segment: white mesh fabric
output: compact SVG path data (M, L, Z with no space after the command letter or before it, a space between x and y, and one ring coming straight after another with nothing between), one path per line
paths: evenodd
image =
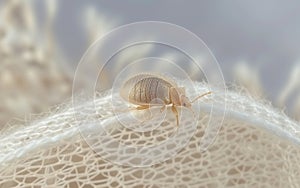
M199 142L204 133L209 117L207 111L202 111L196 133L192 137L187 146L172 158L164 162L153 165L149 167L137 168L116 165L98 155L84 140L79 131L78 126L80 119L88 118L103 121L113 117L109 96L101 96L93 102L89 101L83 104L82 109L92 109L95 105L97 110L102 116L95 114L76 114L76 120L74 116L74 110L70 108L34 122L29 126L16 129L8 133L3 133L0 138L0 187L30 186L53 187L300 187L300 156L298 124L280 113L263 104L234 92L228 92L227 97L227 114L222 127L214 143L204 153L198 150ZM115 122L105 125L113 137L126 144L147 146L155 144L159 144L161 140L167 139L174 130L174 117L173 113L168 113L166 120L157 131L149 133L136 133L124 128ZM94 136L94 145L102 145L107 144L100 137ZM186 116L182 116L184 124L179 126L188 126L189 121ZM87 126L87 132L99 129L95 126ZM197 83L197 90L203 90L207 87ZM224 100L213 94L213 100L218 102ZM210 104L211 100L200 101L203 106ZM220 118L215 113L213 118Z

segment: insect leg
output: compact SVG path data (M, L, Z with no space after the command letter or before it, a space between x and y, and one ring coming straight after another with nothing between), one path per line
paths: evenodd
M138 106L134 109L138 110L142 110L150 108L150 106L148 105L142 105Z
M176 106L172 105L172 111L175 115L176 116L177 128L179 125L178 112L176 108Z
M150 107L150 105L141 105L136 107L135 106L135 110L143 110L151 108ZM153 117L152 113L149 118L148 116L148 118L143 120L143 121L140 122L143 123L153 118Z
M164 112L168 104L170 104L169 99L167 98L165 98L163 102L164 102L160 110L161 113Z
M141 106L133 107L129 107L128 109L119 111L117 112L126 112L134 110L142 110L150 108L150 106L146 105L139 105Z
M166 104L165 106L164 104L160 110L161 114L166 108Z

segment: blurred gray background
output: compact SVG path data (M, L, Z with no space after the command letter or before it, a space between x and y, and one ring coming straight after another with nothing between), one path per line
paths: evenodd
M199 36L210 48L217 59L222 69L226 81L230 82L235 81L232 72L233 66L239 62L245 62L259 72L266 97L275 101L276 98L288 82L290 73L296 64L300 63L300 10L300 1L293 0L281 1L272 0L258 1L249 0L241 1L237 0L229 1L183 1L177 0L155 1L122 1L88 0L84 1L76 0L59 1L58 13L55 24L55 31L58 36L62 50L66 53L74 69L82 56L86 50L86 39L85 30L83 24L82 14L87 7L93 7L106 17L108 22L114 21L115 27L126 24L139 21L147 21L151 20L168 22L182 26ZM37 8L41 18L43 15L44 3L37 0ZM296 94L295 93L287 103L293 103Z

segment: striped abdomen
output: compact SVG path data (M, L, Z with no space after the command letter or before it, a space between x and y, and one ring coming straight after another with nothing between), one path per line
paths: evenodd
M140 105L159 104L161 105L163 101L165 104L170 104L169 93L169 89L174 86L168 81L160 77L148 74L140 74L130 79L123 84L120 94L126 100L134 104ZM162 100L162 101L156 100L154 99L158 99Z

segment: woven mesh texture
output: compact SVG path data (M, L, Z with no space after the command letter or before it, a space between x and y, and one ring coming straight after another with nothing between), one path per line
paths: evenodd
M94 119L100 122L113 118L112 106L109 99L110 95L98 97L94 102L88 101L83 104L82 109L91 109L95 107L99 114L92 114L78 113L74 118L74 108L67 108L48 117L34 122L29 126L16 129L2 134L0 138L0 187L107 187L256 187L300 187L300 167L299 163L300 157L299 138L298 131L300 125L262 103L234 92L227 92L227 108L224 123L212 145L205 151L200 151L198 147L209 120L209 113L204 110L200 113L197 130L188 143L180 152L164 162L145 167L122 166L113 163L104 156L98 155L87 143L83 138L81 132L93 133L90 138L96 146L106 145L112 148L117 147L108 140L103 140L97 126L90 125L79 129L80 120L85 118ZM168 112L166 118L156 131L142 133L134 132L121 126L116 120L106 124L105 130L119 142L129 145L149 147L169 138L175 130L175 119L172 113ZM182 116L181 126L188 126L191 122L187 116ZM205 85L197 84L197 90L206 89ZM212 99L217 102L223 100L216 95ZM204 100L202 104L209 105L211 100ZM138 160L132 154L131 161ZM220 118L217 113L212 118ZM111 156L112 161L119 156Z

